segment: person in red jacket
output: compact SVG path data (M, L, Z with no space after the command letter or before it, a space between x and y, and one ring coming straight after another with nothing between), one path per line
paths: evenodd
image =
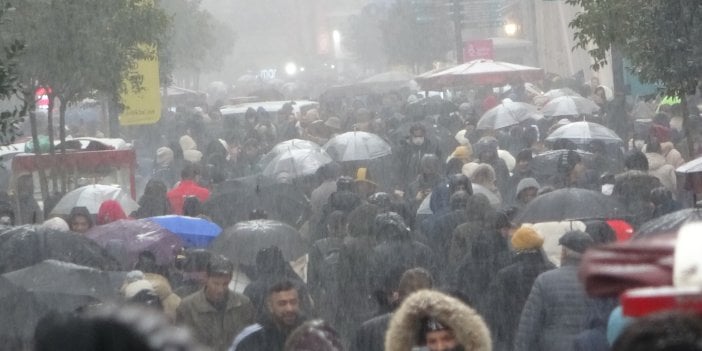
M182 215L183 213L183 205L186 197L191 196L195 196L203 203L209 198L210 194L209 190L199 185L196 180L199 174L199 169L197 165L193 164L187 164L181 172L181 181L171 190L167 194L168 199L175 214Z

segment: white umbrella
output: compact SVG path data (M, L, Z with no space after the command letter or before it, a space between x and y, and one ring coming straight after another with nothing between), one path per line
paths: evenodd
M555 117L562 116L575 116L583 114L586 115L591 115L600 110L598 105L591 100L577 96L562 96L554 98L550 101L541 109L544 116L551 116Z
M590 122L581 121L579 122L573 122L562 126L551 133L545 140L551 142L561 139L567 139L576 142L585 142L593 140L600 140L606 143L623 143L622 139L612 130L599 124Z
M391 154L391 146L377 135L371 133L356 131L352 131L335 136L324 145L323 150L329 154L335 160L341 162L349 161L370 160L382 157Z
M323 151L308 149L291 149L280 154L270 161L263 170L262 174L271 177L275 177L282 173L286 173L295 178L314 174L322 166L331 162L332 158Z
M91 214L97 214L100 206L105 200L117 200L126 214L131 213L139 208L138 203L131 198L129 194L118 187L98 184L82 186L64 195L51 212L51 214L68 215L74 207L86 207Z
M491 129L495 130L515 125L530 119L538 120L544 117L538 111L536 107L530 104L521 102L515 102L507 100L485 112L478 122L477 125L477 129Z
M291 140L284 141L277 144L266 154L262 157L260 163L261 169L263 169L275 158L281 154L293 150L313 150L321 152L323 147L311 141L300 139L289 139Z

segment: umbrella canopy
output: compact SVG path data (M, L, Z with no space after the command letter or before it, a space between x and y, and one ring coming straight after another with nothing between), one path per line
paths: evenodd
M185 241L186 246L206 248L213 239L222 232L222 228L216 224L205 219L185 216L171 215L165 216L151 217L147 219L156 223L162 227L175 234Z
M552 89L543 94L543 96L548 97L546 98L553 99L558 97L567 96L574 96L581 97L581 95L570 88L560 88L558 89Z
M282 173L286 173L294 178L315 174L320 167L333 161L325 152L311 149L300 149L296 150L289 150L281 153L271 160L268 164L264 166L262 175L275 178Z
M541 112L542 112L544 116L550 116L554 117L565 116L591 115L600 110L599 106L591 100L578 96L562 96L554 98L544 105Z
M52 309L63 311L72 311L79 307L101 301L107 301L117 298L117 290L113 289L109 275L105 272L87 267L54 260L47 260L30 267L4 274L2 277L32 293L42 302Z
M558 173L558 164L561 157L565 157L569 150L562 149L560 150L555 150L547 151L537 155L535 155L530 163L531 168L539 179L546 179ZM580 155L586 167L591 168L595 155L586 151L578 150L573 150Z
M677 168L676 171L678 173L693 173L702 172L702 157L700 157L685 163Z
M309 203L303 190L295 184L289 184L277 183L266 177L256 176L227 181L219 186L219 191L211 196L203 205L203 211L208 214L213 221L223 228L228 228L239 222L247 220L250 212L256 209L264 209L268 214L268 218L278 220L297 227L306 213Z
M30 342L33 338L35 329L37 324L42 317L50 311L48 307L40 301L31 293L11 282L6 278L0 276L0 310L3 311L0 315L0 341L2 341L4 346L10 349L16 345L8 346L7 342Z
M576 143L587 143L593 140L600 140L606 143L623 143L622 139L612 130L602 125L592 122L580 121L566 124L553 131L545 140L549 142L553 142L560 139L565 139L570 140Z
M97 214L100 206L105 200L117 200L120 204L125 213L129 214L137 210L139 206L137 202L132 199L128 193L118 187L98 184L82 186L64 195L52 210L52 214L66 215L70 214L72 208L78 206L86 207L90 213Z
M416 80L424 90L440 90L444 88L471 85L484 85L501 86L509 83L515 79L520 79L527 81L539 79L543 77L543 70L539 68L525 66L504 62L482 59L478 59L459 65L436 72L430 75L417 77Z
M157 265L170 265L174 260L176 252L183 248L184 244L181 238L154 222L144 219L137 220L120 220L91 228L85 236L108 250L126 268L132 268L137 261L139 253L143 251L150 251L155 255Z
M31 292L46 293L54 293L72 295L89 296L101 301L117 297L117 292L112 287L109 275L103 271L88 267L55 260L46 260L35 265L11 272L7 273L2 276L11 282Z
M253 265L257 254L259 250L275 246L280 248L286 260L289 261L295 260L306 253L306 247L302 238L296 229L282 222L271 220L252 220L239 223L232 227L227 229L218 237L213 242L211 246L211 250L216 253L224 255L234 261L242 264Z
M277 144L266 154L262 157L260 162L262 170L272 160L277 156L284 152L292 150L314 150L321 151L321 146L311 141L299 139L289 139L291 140L284 141Z
M687 208L658 217L644 223L635 231L634 236L635 239L650 237L655 235L671 233L676 233L685 223L702 221L702 209L696 208Z
M384 140L375 134L357 131L352 131L335 136L323 146L323 150L329 154L333 159L340 162L351 161L371 160L391 154L391 146Z
M477 129L487 129L494 130L516 125L529 119L538 120L544 118L533 105L521 102L503 101L501 104L485 112L478 122L477 125Z
M626 212L623 205L613 198L598 192L590 190L577 188L563 188L538 196L528 204L517 216L515 221L519 223L533 223L557 221L572 220L601 219L615 219L626 217Z
M79 234L71 232L63 232L36 226L23 226L6 229L0 233L0 273L9 272L31 266L47 259L54 259L73 263L105 270L117 270L121 268L120 263L105 250L91 240Z

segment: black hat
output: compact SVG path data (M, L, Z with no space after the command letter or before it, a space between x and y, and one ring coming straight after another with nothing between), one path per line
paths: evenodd
M559 240L559 245L560 245L578 253L583 253L590 247L594 244L594 242L590 235L582 231L578 230L566 232Z

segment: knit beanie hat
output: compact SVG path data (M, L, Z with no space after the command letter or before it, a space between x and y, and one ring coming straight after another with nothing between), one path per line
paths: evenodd
M544 242L544 238L540 234L530 227L523 226L518 229L514 233L511 240L512 246L516 251L532 250L541 248Z
M201 152L197 150L185 150L183 154L185 160L192 163L196 163L200 162L203 156Z
M458 146L453 152L450 156L450 158L457 158L463 160L464 162L468 162L472 159L473 155L473 151L471 146L472 145L468 144L466 145Z

